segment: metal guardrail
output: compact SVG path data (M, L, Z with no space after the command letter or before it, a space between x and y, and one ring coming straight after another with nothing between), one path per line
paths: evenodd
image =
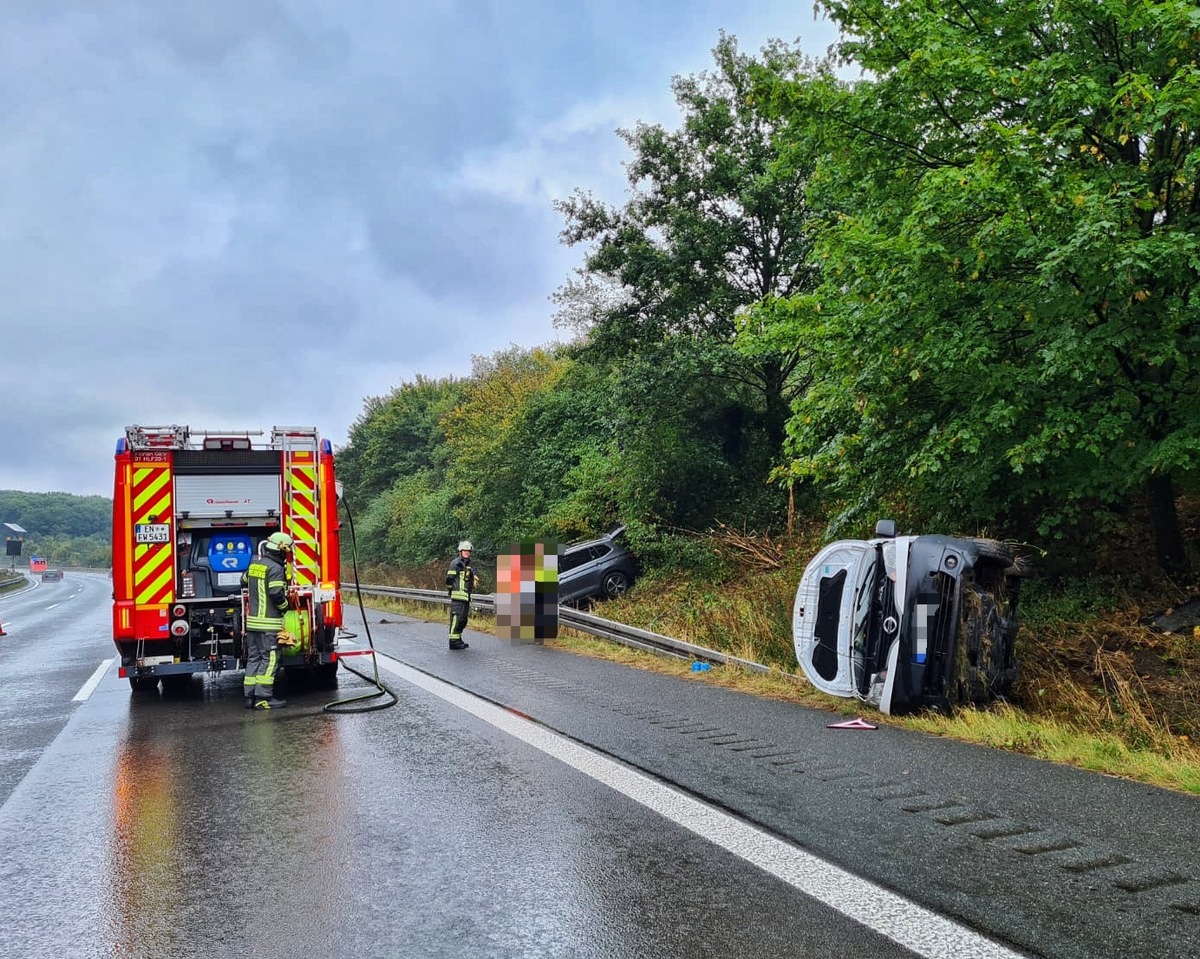
M697 660L726 665L735 665L750 671L762 673L775 672L770 667L714 650L607 619L564 606L559 606L559 622L566 627L633 648L684 659ZM362 585L357 588L365 595L375 595L448 606L449 600L444 591L397 587ZM482 611L495 612L494 594L485 594L472 597L472 606ZM356 588L354 583L342 583L343 590L352 590Z

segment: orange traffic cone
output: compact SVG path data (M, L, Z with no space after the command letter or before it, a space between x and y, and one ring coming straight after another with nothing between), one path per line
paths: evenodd
M7 635L4 629L4 625L2 621L0 621L0 636L4 636Z

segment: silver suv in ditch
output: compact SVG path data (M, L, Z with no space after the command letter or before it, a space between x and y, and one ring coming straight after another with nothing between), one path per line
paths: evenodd
M558 555L558 599L560 603L572 603L593 598L612 599L623 595L633 583L637 575L636 558L622 539L625 527L619 526L602 537L566 546Z
M793 612L793 638L798 661L813 686L832 695L858 698L890 714L930 707L944 709L968 703L981 703L1009 693L1017 676L1016 642L1018 586L1023 570L1010 547L995 540L928 535L897 536L893 520L880 520L873 540L841 540L825 546L809 563L798 585Z

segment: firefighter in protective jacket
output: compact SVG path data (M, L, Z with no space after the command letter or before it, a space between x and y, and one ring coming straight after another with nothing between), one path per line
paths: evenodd
M243 688L246 708L267 709L283 708L287 702L274 698L274 683L278 660L277 644L284 627L284 615L289 608L287 574L285 566L293 546L292 538L281 532L274 532L261 544L259 556L252 561L242 576L241 582L248 598L245 623L246 664Z
M446 583L450 599L449 649L456 650L466 649L470 646L461 637L469 616L471 595L476 585L476 577L471 562L472 543L464 539L458 546L458 554L451 564L446 576Z

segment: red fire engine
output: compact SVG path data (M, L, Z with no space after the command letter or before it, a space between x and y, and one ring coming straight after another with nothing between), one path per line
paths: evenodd
M332 445L311 428L274 427L268 437L259 432L193 431L185 426L148 427L130 426L117 442L113 514L113 638L120 656L120 675L128 678L134 690L152 689L160 682L186 682L192 673L244 668L242 575L263 540L273 532L285 532L295 541L289 590L296 616L290 620L298 645L282 649L280 663L285 670L305 669L329 684L335 683L338 665L337 632L342 620L336 481Z

